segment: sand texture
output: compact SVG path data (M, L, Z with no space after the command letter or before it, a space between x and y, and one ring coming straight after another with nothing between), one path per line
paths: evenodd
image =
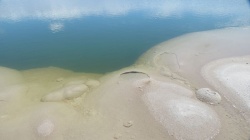
M250 27L239 27L192 33L172 39L157 45L142 55L134 65L112 72L103 75L91 73L77 72L54 67L40 68L21 71L0 67L0 140L113 140L211 140L249 140L250 134Z

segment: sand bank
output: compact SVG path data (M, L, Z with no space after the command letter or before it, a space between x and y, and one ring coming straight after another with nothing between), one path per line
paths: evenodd
M79 73L54 67L34 69L21 71L0 67L0 138L6 140L20 139L25 140L29 139L44 140L80 140L84 139L93 140L127 139L146 140L164 140L185 139L189 140L212 139L220 140L229 139L245 140L250 138L250 133L249 114L249 78L249 56L241 57L243 55L250 55L250 28L231 28L188 34L162 43L151 49L140 58L135 65L110 73L103 75L87 73ZM239 57L232 62L230 57Z
M249 56L232 58L228 58L215 61L212 62L208 64L203 67L202 73L206 80L225 96L227 100L231 103L233 107L237 108L238 111L245 117L249 124L250 122L250 54Z

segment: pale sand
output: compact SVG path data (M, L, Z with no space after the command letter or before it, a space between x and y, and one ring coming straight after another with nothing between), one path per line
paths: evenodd
M208 82L212 85L226 97L226 98L232 105L234 107L241 112L248 122L249 124L250 122L250 54L249 56L233 58L228 58L215 61L212 62L204 66L203 71L203 75Z
M78 73L53 67L20 71L0 67L0 139L7 140L17 139L22 140L32 139L41 140L108 140L112 139L159 140L172 140L176 139L199 140L211 139L222 140L229 139L246 140L250 138L249 114L249 83L249 65L245 64L249 57L238 57L234 62L230 62L232 56L250 55L250 28L231 28L190 34L179 37L160 44L150 50L141 57L135 65L104 75L84 73ZM221 100L212 105L196 98L195 91L200 88L210 88L220 94Z
M188 34L169 40L158 45L151 49L140 57L136 64L141 64L156 67L160 72L168 74L168 69L184 77L194 85L199 88L206 86L208 85L204 80L200 74L200 71L203 66L211 61L223 58L247 55L250 55L250 43L249 39L250 33L250 27L246 27L242 28L228 28L219 30L215 30L193 33Z

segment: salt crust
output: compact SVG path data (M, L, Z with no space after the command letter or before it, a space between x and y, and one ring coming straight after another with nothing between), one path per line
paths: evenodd
M51 123L51 120L43 120L39 126L38 125L37 130L38 134L44 137L48 136L52 133L54 129L54 125L52 121Z
M245 117L250 124L250 85L249 87L250 79L250 56L244 56L240 57L228 58L215 61L208 64L203 67L203 75L208 82L212 85L225 96L227 100L229 100L232 104L232 106L236 107Z
M153 80L150 84L150 86L145 87L145 94L143 98L145 102L148 106L151 112L157 121L161 123L167 130L169 134L174 136L178 140L184 139L191 140L198 140L202 139L207 140L212 138L218 134L220 129L220 121L218 116L216 112L214 111L208 106L196 100L195 100L193 92L183 87L176 84L157 81ZM199 135L196 134L199 133Z

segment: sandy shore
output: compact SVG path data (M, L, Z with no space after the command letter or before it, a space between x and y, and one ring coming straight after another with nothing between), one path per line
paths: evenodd
M42 140L105 140L116 139L127 140L131 139L140 140L179 140L183 139L190 140L201 140L211 139L222 140L229 139L246 140L250 138L250 75L250 31L250 27L230 28L188 34L170 40L157 45L141 56L137 62L132 66L110 73L103 75L87 73L79 73L54 67L42 68L19 71L4 67L0 67L0 138L6 140L18 139L23 140L31 139Z

